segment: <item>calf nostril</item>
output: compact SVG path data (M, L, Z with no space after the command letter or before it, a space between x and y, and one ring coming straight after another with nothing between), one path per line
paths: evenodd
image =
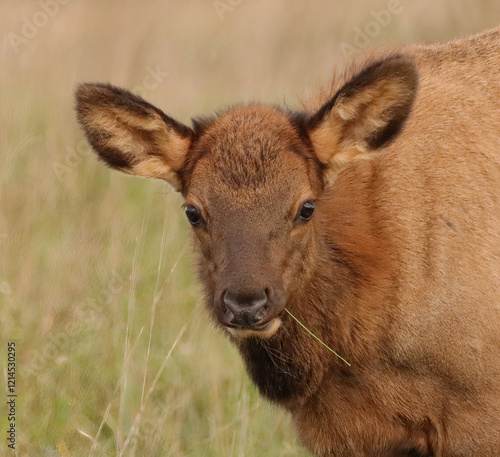
M256 306L254 317L257 321L259 321L265 317L270 307L268 303L266 302L262 305L260 305L260 304Z
M224 308L233 313L238 307L238 302L230 291L226 291L223 296L223 304Z
M229 322L233 321L234 317L235 317L233 311L229 308L225 302L223 303L222 310L225 317L226 317Z
M222 298L221 310L225 321L243 327L250 328L265 318L271 306L268 300L268 289L262 289L256 292L226 290Z

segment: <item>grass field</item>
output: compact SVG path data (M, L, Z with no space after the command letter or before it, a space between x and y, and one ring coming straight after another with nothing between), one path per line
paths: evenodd
M135 91L183 122L238 101L259 100L293 106L329 80L334 69L347 59L344 50L387 42L429 42L449 39L499 25L500 6L496 0L304 1L160 1L13 0L0 2L0 24L3 35L0 51L0 155L0 358L1 376L0 456L260 456L305 456L286 414L258 397L233 346L209 323L192 273L188 226L180 208L181 200L165 183L145 181L110 172L94 158L75 122L73 111L73 88L81 81L108 81ZM16 343L16 451L7 448L7 342Z

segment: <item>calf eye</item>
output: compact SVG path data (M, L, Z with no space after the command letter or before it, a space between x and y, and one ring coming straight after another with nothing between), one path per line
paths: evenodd
M303 203L299 211L298 218L299 218L304 221L308 221L312 218L314 211L315 205L313 201L309 200Z
M185 212L188 219L192 226L198 226L202 224L203 223L203 219L201 214L199 210L195 207L191 205L187 205L185 208Z

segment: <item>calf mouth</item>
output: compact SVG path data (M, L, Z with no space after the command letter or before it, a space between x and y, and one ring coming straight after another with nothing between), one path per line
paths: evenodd
M230 325L223 323L223 325L230 334L236 338L241 339L251 338L251 337L263 339L267 339L272 337L277 331L281 325L281 319L278 315L269 319L264 322L260 323L249 328L241 327Z

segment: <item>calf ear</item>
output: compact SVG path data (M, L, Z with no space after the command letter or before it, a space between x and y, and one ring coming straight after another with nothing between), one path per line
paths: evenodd
M193 133L190 128L167 116L161 111L141 98L125 90L106 84L93 84L85 83L78 87L76 93L76 110L78 120L84 131L89 142L98 154L110 167L129 174L145 177L163 179L170 183L176 190L180 190L182 184L179 173L183 166Z
M373 152L381 148L395 138L401 130L412 108L418 85L418 75L416 67L409 57L396 55L374 63L367 67L349 81L308 121L306 129L318 159L329 169L335 173L353 161L370 157Z

